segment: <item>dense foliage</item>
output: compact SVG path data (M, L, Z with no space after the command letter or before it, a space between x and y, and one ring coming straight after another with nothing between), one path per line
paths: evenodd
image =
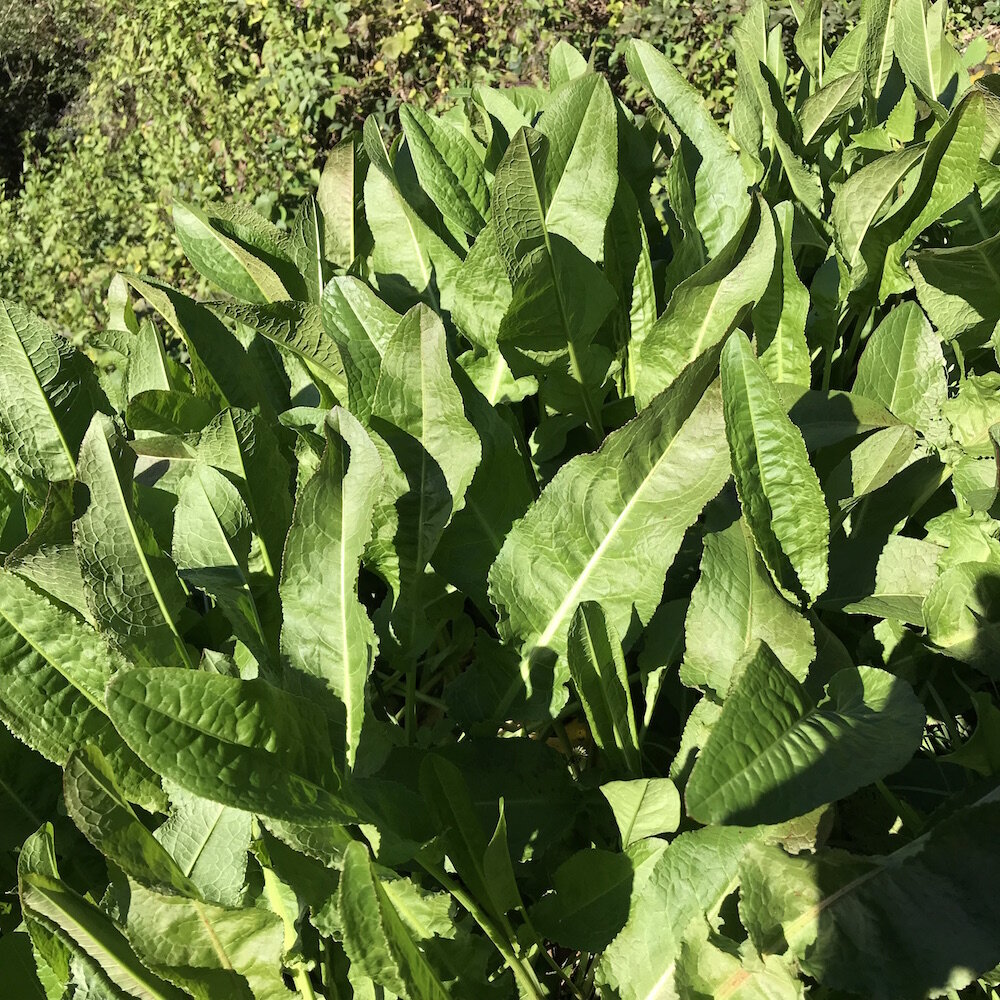
M172 198L200 202L225 198L251 203L281 226L301 197L312 192L326 153L343 132L373 113L383 124L405 99L430 107L468 85L543 81L547 52L562 37L621 77L627 34L668 40L669 51L705 92L724 100L732 75L732 54L722 42L741 5L709 0L677 6L673 1L537 0L491 3L472 0L313 0L294 2L171 0L34 0L0 6L0 149L8 182L6 202L0 197L0 294L17 296L76 336L97 328L102 294L115 270L152 271L190 291L206 292L169 236L168 213Z
M246 205L174 203L175 236L216 297L201 303L154 277L126 273L111 282L105 324L86 355L13 300L0 305L0 719L1 872L17 898L0 922L4 987L25 998L599 997L617 999L990 996L1000 962L998 619L1000 598L997 444L1000 440L1000 79L971 77L944 29L944 3L873 0L833 52L824 45L820 5L810 0L786 44L760 0L733 35L739 73L728 134L666 57L641 40L627 48L628 72L650 103L636 116L569 43L552 48L548 88L480 89L440 117L407 104L387 145L375 118L333 150L317 188L281 229Z
M729 107L736 67L729 40L743 0L521 0L515 3L478 0L326 0L262 3L258 0L33 0L0 5L0 167L6 180L6 197L0 197L0 295L15 296L77 338L99 327L102 295L115 271L153 272L190 293L208 294L169 235L169 206L174 198L198 203L221 199L249 202L282 227L300 198L313 191L326 153L336 140L371 113L384 125L404 100L441 108L470 85L544 81L547 53L560 37L596 59L619 95L638 97L624 77L624 51L628 38L646 38L662 50L717 110ZM856 14L856 3L829 3L823 26L827 40L837 39ZM981 8L959 3L956 13L963 31L981 25ZM788 7L772 15L792 20Z

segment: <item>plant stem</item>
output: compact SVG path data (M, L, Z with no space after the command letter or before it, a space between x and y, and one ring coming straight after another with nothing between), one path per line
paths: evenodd
M512 942L505 939L487 915L464 889L448 876L441 869L418 858L418 863L467 910L497 949L527 994L537 1000L546 1000L546 994L529 962L523 961L516 953Z

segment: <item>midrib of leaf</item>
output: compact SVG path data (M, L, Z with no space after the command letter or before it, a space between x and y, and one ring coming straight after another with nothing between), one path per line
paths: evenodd
M709 795L702 799L702 805L716 800L735 782L749 772L768 771L773 774L777 773L775 769L760 766L762 762L766 762L780 744L797 733L799 729L821 729L829 734L831 730L846 729L852 728L850 719L842 714L825 710L819 706L813 706L777 734L749 763L732 774ZM830 723L828 727L821 723Z
M102 432L99 437L112 473L111 477L122 509L134 550L138 556L144 574L153 593L165 623L172 634L177 648L184 663L190 669L195 669L192 663L172 617L167 609L144 552L133 522L106 437Z
M193 859L189 865L179 866L186 877L190 877L192 872L200 859L211 838L218 826L227 807L217 803L211 803L217 807L216 815L204 836L200 840L195 850Z
M0 303L0 308L3 308L5 318L10 329L13 333L13 337L30 373L30 378L38 392L50 417L51 422L74 476L76 475L76 461L62 431L45 391L31 361L17 328L4 303Z
M584 383L582 370L573 341L565 304L553 261L551 241L541 195L535 177L531 162L526 139L522 131L522 142L532 179L531 186L546 248L546 260L557 302L561 325L566 338L571 374L580 387L582 398L588 421L599 442L604 436L600 415L596 410L589 390Z
M698 333L693 346L684 364L689 364L698 358L701 352L703 342L710 323L714 316L718 300L728 279L732 272L718 283L710 301L703 320L698 329Z
M74 688L79 691L96 708L107 717L107 711L102 701L96 698L69 675L65 671L62 665L49 658L43 650L7 615L0 611L3 618L11 627L42 659L52 667Z
M495 406L497 397L500 389L506 364L502 354L498 349L497 361L494 369L494 373L488 397L491 406Z
M213 949L218 957L223 970L233 971L233 967L222 943L218 937L200 901L193 899L191 901L198 917L205 929Z
M567 614L575 608L580 592L621 528L628 519L630 513L650 481L670 455L680 435L680 427L659 457L639 484L589 559L559 606L554 613L547 626L534 645L543 646L549 642L558 630Z

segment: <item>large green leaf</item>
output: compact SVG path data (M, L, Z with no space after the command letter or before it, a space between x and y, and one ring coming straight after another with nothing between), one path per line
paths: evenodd
M231 624L234 634L247 646L259 663L267 665L275 654L250 587L248 559L251 542L251 516L236 487L220 472L210 466L200 465L184 481L174 513L173 558L182 579L190 585L213 597Z
M165 786L172 808L166 821L153 834L171 856L182 873L196 889L203 900L235 908L242 901L251 835L251 814L190 794L179 786L166 782Z
M947 396L947 383L941 346L919 306L912 302L905 302L893 309L872 333L859 361L853 391L879 403L899 418L927 434L940 432L942 406Z
M0 440L17 473L44 481L70 480L75 474L78 449L96 406L97 387L92 365L88 358L55 333L40 319L16 303L0 300Z
M126 933L132 946L143 961L163 977L192 992L197 997L231 996L240 1000L291 1000L300 995L289 990L282 978L284 937L281 918L262 906L233 910L182 896L162 894L131 881Z
M733 472L743 512L761 556L780 590L812 602L826 589L829 534L829 516L816 474L810 464L802 437L788 417L778 393L754 357L749 342L740 331L732 334L722 353L721 370L726 432L732 456Z
M631 422L609 436L596 453L579 456L563 467L508 536L490 573L490 596L501 613L501 633L520 642L526 658L564 655L570 620L581 600L599 600L610 624L622 635L627 634L634 614L646 623L661 600L664 577L687 529L729 477L729 461L723 442L721 402L717 389L708 385L715 373L711 358L690 368Z
M400 113L400 120L421 186L445 217L469 234L477 234L485 224L489 208L489 194L481 152L459 131L447 123L413 106L404 105Z
M288 294L279 277L266 261L250 252L245 246L213 225L211 219L200 209L175 200L171 211L176 234L187 257L199 272L231 295L254 302L268 302L287 298Z
M924 711L906 682L869 666L842 670L829 681L824 697L815 703L795 678L786 670L763 642L748 657L695 764L684 794L688 814L703 823L772 824L803 815L822 804L837 800L905 765L917 747L923 733Z
M376 983L398 995L418 997L422 1000L449 1000L449 993L399 914L372 866L367 849L362 843L352 843L345 852L339 891L339 908L345 949L354 967L368 976Z
M133 474L135 457L108 417L98 414L93 420L80 449L78 480L89 492L87 507L74 524L74 535L90 608L98 625L122 647L136 657L152 661L193 665L178 626L178 616L185 602L185 594L173 563L160 547L150 527L137 510Z
M106 759L94 746L87 746L78 751L67 761L64 780L64 796L68 812L79 829L101 853L125 872L144 884L163 887L167 892L194 895L196 891L164 847L141 822L127 801Z
M777 591L757 551L745 521L741 519L706 536L700 576L692 594L685 624L686 644L680 675L684 684L709 689L721 698L729 691L734 667L758 640L767 643L786 669L801 682L816 651L813 630L804 616Z
M912 254L910 272L918 298L942 338L949 340L965 335L977 344L989 338L1000 319L1000 311L994 291L1000 282L1000 233L973 245L925 249Z
M1000 875L993 861L994 845L1000 830L1000 802L985 801L953 814L916 841L906 843L885 857L862 857L831 849L793 859L776 847L755 845L747 851L741 874L741 916L758 948L767 953L790 953L805 973L828 987L879 1000L912 1000L961 989L1000 962L1000 929L994 901Z
M776 240L772 212L759 198L742 226L718 255L675 289L663 313L630 355L630 363L634 372L632 382L637 404L641 409L673 381L685 367L720 343L736 326L746 310L765 294L775 264Z
M713 915L733 886L742 856L750 843L765 833L737 828L710 828L681 834L661 853L636 868L627 923L598 960L596 982L617 991L622 1000L659 1000L677 995L674 985L675 966L684 932L691 920L704 914Z
M875 229L870 252L866 257L869 273L882 276L878 296L883 300L890 294L907 290L910 284L901 264L901 257L924 230L970 193L975 182L979 155L984 135L984 107L982 95L974 91L962 101L929 143L921 164L920 174L909 196L901 207ZM923 0L908 0L919 4Z
M238 809L304 822L329 820L344 814L344 808L336 797L341 782L333 764L333 746L343 740L342 734L331 735L322 706L276 689L261 680L245 680L181 668L140 668L118 673L107 688L107 707L115 726L132 749L154 770L197 795Z
M93 741L121 767L133 769L132 792L137 791L136 779L149 784L137 800L147 807L158 800L151 777L121 742L111 726L103 701L104 687L114 670L129 668L125 659L88 625L63 606L51 601L38 589L7 570L0 570L0 677L0 717L14 734L48 759L63 765L74 750Z
M654 98L661 109L697 149L701 160L695 178L695 218L711 256L719 255L740 230L751 206L747 191L749 184L738 156L723 132L715 122L697 91L688 84L667 58L645 41L632 40L627 51L628 68Z
M281 650L288 687L318 701L332 693L346 729L346 764L354 763L365 713L366 686L377 647L374 629L358 598L357 583L363 551L371 534L372 514L383 476L382 460L365 430L345 409L335 408L325 422L326 447L318 469L299 494L284 551L280 588L282 609Z
M584 708L594 740L614 770L636 778L640 774L641 764L637 731L627 672L618 634L607 622L599 603L583 602L574 613L567 635L567 661L570 675Z

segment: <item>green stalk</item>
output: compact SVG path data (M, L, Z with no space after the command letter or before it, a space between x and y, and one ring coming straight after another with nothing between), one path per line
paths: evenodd
M467 910L499 952L524 991L535 1000L546 1000L547 995L529 962L523 961L516 953L512 942L506 939L489 917L469 894L439 868L418 858L418 863Z

